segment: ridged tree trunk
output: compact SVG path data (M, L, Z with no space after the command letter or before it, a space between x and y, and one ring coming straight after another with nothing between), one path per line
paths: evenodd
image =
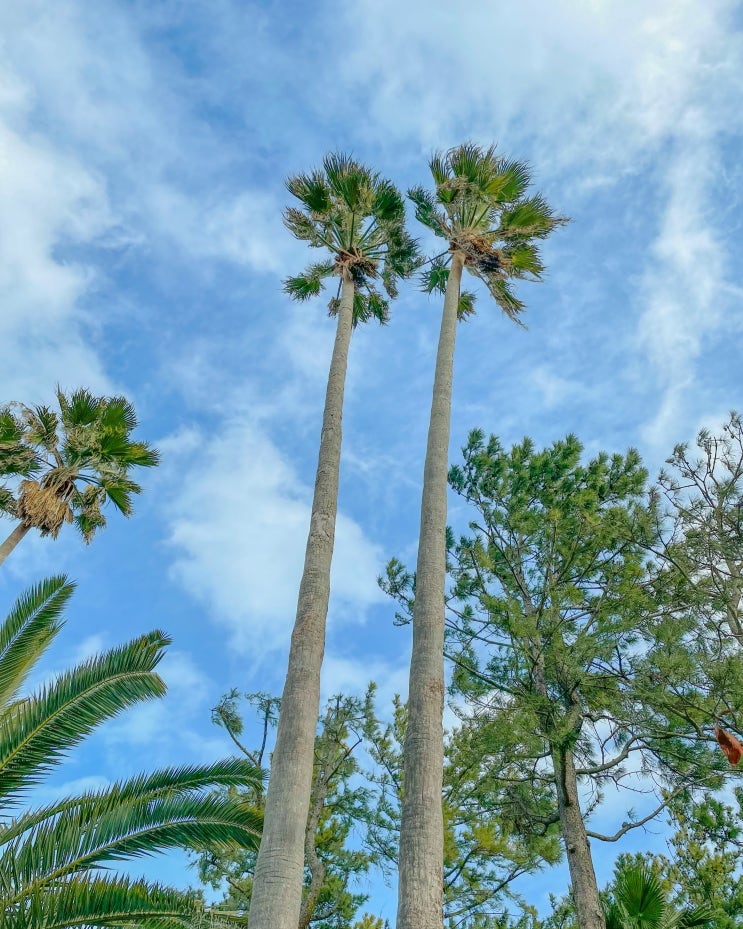
M397 929L440 929L443 925L443 818L442 809L444 676L445 542L447 511L447 484L453 369L459 298L464 255L454 252L446 292L436 364L424 474L413 622L413 641L409 683L408 717L404 748L404 785L400 839Z
M577 779L573 751L554 751L553 758L561 830L567 854L573 896L580 929L606 929L589 843L579 802Z
M21 522L17 525L6 539L0 546L0 566L17 545L25 536L31 527Z
M249 918L250 929L297 929L300 913L303 878L305 836L311 793L315 738L319 711L320 675L325 643L325 631L330 589L330 573L336 521L342 430L342 413L348 353L352 331L354 283L347 275L343 280L336 335L329 373L310 526L286 677L266 799L262 839L254 873Z

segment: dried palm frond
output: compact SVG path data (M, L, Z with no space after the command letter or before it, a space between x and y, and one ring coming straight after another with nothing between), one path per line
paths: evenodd
M52 538L56 538L63 524L72 522L73 516L68 500L70 487L68 483L43 486L37 481L23 480L20 486L20 492L16 507L16 514L24 524L38 528L42 536L50 535Z

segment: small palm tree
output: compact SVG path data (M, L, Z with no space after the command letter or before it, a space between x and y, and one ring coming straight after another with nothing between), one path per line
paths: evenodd
M624 869L620 874L613 889L613 901L605 906L606 929L713 929L715 922L715 912L708 906L678 909L668 900L668 895L657 876L644 864L634 864Z
M409 192L418 220L447 242L447 251L433 260L424 275L424 290L445 292L444 305L437 356L424 472L413 622L413 642L409 689L409 715L404 752L405 788L400 835L398 929L442 925L443 865L443 825L441 801L443 761L444 639L445 543L447 511L447 479L454 355L457 319L474 313L474 295L460 289L464 269L484 283L492 297L510 320L518 321L524 306L512 290L512 282L521 279L539 280L544 271L537 244L564 222L540 195L526 196L531 178L526 165L497 156L495 149L465 144L433 157L429 165L436 186L433 193L418 186Z
M146 443L130 439L137 422L133 406L122 397L96 397L83 388L67 396L57 389L59 413L45 406L28 407L17 403L0 408L0 478L21 479L16 492L7 484L0 484L0 511L18 520L18 524L0 547L0 565L31 528L36 528L42 536L56 538L64 523L74 523L87 544L96 532L107 524L102 507L109 501L126 517L132 513L132 497L142 490L129 476L133 467L154 467L158 462L158 453Z
M105 720L113 717L127 707L162 695L166 687L154 670L169 639L157 631L90 659L61 675L31 696L19 697L22 683L61 628L60 616L73 587L61 576L44 581L21 596L0 628L0 925L5 929L54 929L107 926L193 927L206 913L195 896L109 872L115 862L181 846L202 851L232 843L256 849L262 821L252 806L212 794L215 787L259 786L261 771L242 759L232 759L205 766L174 767L137 776L40 807L24 809L24 796L80 741ZM214 926L224 925L230 917L214 914Z
M297 238L326 253L323 261L311 264L303 274L285 281L285 292L301 301L321 293L324 281L338 279L338 292L330 299L329 312L337 318L336 336L330 364L312 508L305 558L265 807L265 824L255 871L249 918L251 929L296 929L299 917L303 880L305 831L311 794L314 746L319 706L320 676L324 647L337 507L344 390L351 333L356 324L373 319L386 323L389 303L376 286L380 280L388 297L395 297L397 280L413 273L417 264L417 246L404 229L404 200L393 185L348 156L333 153L325 157L322 169L288 179L287 188L300 204L285 211L284 223Z

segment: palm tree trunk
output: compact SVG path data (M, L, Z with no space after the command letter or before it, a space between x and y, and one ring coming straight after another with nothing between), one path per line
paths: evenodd
M606 929L589 843L579 802L577 779L573 752L569 750L554 751L553 757L561 830L567 854L572 890L579 926L583 929Z
M311 792L315 738L319 711L320 675L325 643L325 628L330 589L330 573L336 521L342 430L342 413L347 363L353 320L354 282L344 275L335 342L329 372L310 526L278 727L265 806L264 829L254 874L249 919L250 929L297 929L302 895L305 835Z
M17 525L6 539L0 546L0 566L16 546L25 536L31 527L22 522Z
M404 749L404 782L400 842L397 929L436 929L443 926L443 825L442 802L443 761L444 647L445 543L447 511L447 482L454 352L460 289L464 255L454 252L446 292L436 364L424 475L413 622L413 641L409 684L408 717Z

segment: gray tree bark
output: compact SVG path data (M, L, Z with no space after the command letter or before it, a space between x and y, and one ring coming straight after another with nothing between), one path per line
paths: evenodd
M265 805L263 834L254 873L249 918L250 929L297 929L300 913L303 878L305 834L311 794L315 737L319 711L320 675L324 652L326 619L330 592L330 574L336 522L342 432L342 413L347 363L353 320L354 282L344 275L335 342L330 365L309 533L294 628Z
M446 291L436 364L423 484L413 623L413 642L409 682L408 719L403 753L404 785L400 839L397 929L440 929L443 925L443 820L442 807L444 675L445 543L447 508L447 483L454 352L460 289L464 258L461 252L454 252Z
M0 546L0 566L16 546L25 536L31 527L21 522L17 525L6 539Z
M582 929L606 929L589 843L579 802L577 779L573 751L555 751L553 758L561 830L567 854L572 889L579 925Z

